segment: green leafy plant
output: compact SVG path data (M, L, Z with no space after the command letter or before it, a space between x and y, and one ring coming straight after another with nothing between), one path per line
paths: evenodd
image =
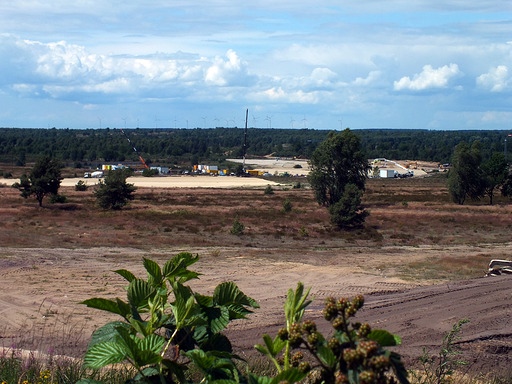
M296 382L308 377L308 382L329 384L348 383L352 384L389 383L398 382L404 384L408 383L407 374L399 354L383 348L400 344L400 338L384 330L372 330L368 323L350 322L364 303L363 296L357 296L351 301L345 298L338 299L328 298L323 311L324 318L331 323L334 333L328 338L318 331L316 323L310 320L303 320L304 311L311 302L308 298L309 290L305 291L303 284L299 283L296 290L288 292L285 307L286 327L281 329L276 337L272 338L268 335L263 336L264 344L257 345L256 349L271 360L276 367L280 380Z
M233 383L238 381L239 373L234 361L237 357L232 354L232 348L228 338L221 333L231 320L244 318L250 313L252 308L258 308L256 301L245 295L233 282L225 282L216 287L212 296L208 296L193 292L185 283L200 276L197 272L192 271L188 268L197 261L198 257L188 253L180 253L168 261L161 267L154 261L144 258L143 263L147 273L147 279L138 278L129 271L123 269L114 271L128 281L127 300L95 298L84 300L83 305L120 315L123 320L111 322L98 329L93 335L84 359L85 365L90 368L98 369L111 364L126 362L135 368L138 373L129 383L189 383L186 375L189 365L194 366L202 377L203 382ZM90 380L79 383L96 383Z
M432 355L428 350L424 348L420 361L422 368L419 372L411 371L411 374L414 378L416 384L445 384L453 382L451 379L457 367L467 365L467 362L458 358L461 352L454 343L460 338L460 334L463 325L468 323L469 319L460 319L452 328L444 337L440 349L437 355Z

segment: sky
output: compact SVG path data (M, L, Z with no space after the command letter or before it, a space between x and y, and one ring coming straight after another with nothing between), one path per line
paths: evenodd
M378 128L446 130L487 129L512 130L512 0L353 0L253 0L249 2L228 0L11 0L0 2L0 127L43 128L186 128L243 127L248 109L248 126L264 128L353 129Z

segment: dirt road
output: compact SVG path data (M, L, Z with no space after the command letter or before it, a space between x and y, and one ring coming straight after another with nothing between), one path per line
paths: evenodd
M368 265L365 270L355 265L359 263L353 253L341 253L329 258L320 251L302 257L301 262L278 258L279 250L198 248L187 250L200 255L200 262L193 268L204 274L191 285L200 293L211 293L214 287L222 281L234 281L246 293L257 300L261 307L246 321L234 322L228 332L234 346L242 356L256 356L253 346L261 341L262 333L274 334L283 323L283 305L287 289L295 287L299 280L312 288L313 303L306 315L326 327L320 314L325 298L365 294L366 304L360 315L360 320L368 322L375 328L384 328L403 337L403 345L397 348L410 366L417 362L424 346L438 352L444 335L459 319L468 318L471 322L464 326L460 345L472 371L503 372L510 368L512 344L512 278L507 276L482 278L461 282L452 282L430 286L418 286L410 282L383 275ZM123 288L127 283L112 271L123 267L142 276L141 258L147 255L161 263L183 249L157 249L150 252L127 248L61 249L30 249L4 248L0 264L0 298L3 327L0 335L4 346L17 346L29 349L49 350L81 356L92 331L112 318L78 303L89 297L124 298ZM401 257L415 257L412 253Z

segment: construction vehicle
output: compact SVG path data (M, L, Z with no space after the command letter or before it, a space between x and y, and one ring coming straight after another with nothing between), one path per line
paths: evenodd
M489 264L488 273L487 271L487 276L494 276L504 274L512 274L512 261L507 260L493 259Z

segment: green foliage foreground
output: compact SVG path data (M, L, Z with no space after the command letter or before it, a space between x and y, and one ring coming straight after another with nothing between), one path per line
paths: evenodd
M142 260L148 279L138 278L129 271L123 269L115 271L128 281L127 300L95 298L84 300L83 305L120 315L123 320L108 323L93 334L84 362L89 368L100 369L110 364L129 363L138 373L126 383L250 383L257 384L309 382L320 383L408 383L407 374L398 354L382 347L396 345L400 339L386 331L371 329L368 324L354 323L350 320L363 305L364 299L360 295L351 301L344 299L328 299L324 311L324 318L331 323L334 331L328 338L321 335L313 321L303 320L305 310L310 303L309 293L300 282L295 290L289 290L285 304L286 326L273 338L268 335L263 336L264 343L256 346L257 350L268 358L276 367L276 376L262 376L249 372L242 372L243 360L234 354L230 340L222 333L232 320L246 318L258 305L256 301L246 295L232 282L224 282L217 286L211 296L199 294L186 285L188 281L199 278L199 274L189 269L199 258L189 253L180 253L161 266L149 259ZM101 383L86 378L80 384Z

